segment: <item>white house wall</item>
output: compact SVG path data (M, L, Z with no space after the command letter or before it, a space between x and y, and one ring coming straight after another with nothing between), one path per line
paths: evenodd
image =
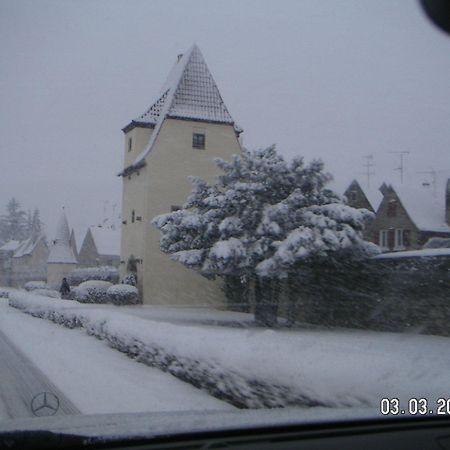
M146 159L146 166L139 171L139 176L135 171L131 176L123 178L123 217L128 223L122 226L121 268L124 273L127 258L132 254L143 261L138 267L138 276L143 294L143 301L147 304L192 305L224 305L224 297L220 287L220 282L209 281L178 263L171 261L169 256L159 250L159 231L149 223L158 214L170 212L172 206L181 206L186 200L191 191L192 186L187 177L194 175L212 182L219 171L213 159L219 157L230 160L232 155L240 152L240 147L233 126L183 120L166 119L161 128L157 139L151 152ZM206 136L206 148L202 150L192 148L192 132L204 132ZM136 216L142 215L142 222L130 223L131 212L134 208Z

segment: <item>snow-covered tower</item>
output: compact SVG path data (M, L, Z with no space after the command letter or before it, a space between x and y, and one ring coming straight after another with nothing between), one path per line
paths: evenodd
M77 261L71 242L71 235L66 215L64 211L63 211L56 228L55 237L50 246L50 251L47 263L47 284L50 286L59 288L63 277L67 277L69 273L77 267Z
M130 271L136 274L144 303L155 304L222 304L223 295L217 283L209 281L192 271L173 261L159 250L159 231L150 224L152 217L181 207L193 188L188 177L197 175L211 182L218 173L214 158L231 159L232 155L240 152L239 136L242 131L235 123L224 102L213 78L198 47L194 45L183 55L179 55L167 79L155 101L145 113L134 119L122 129L125 135L124 168L121 174L123 181L121 255L120 270L122 275Z

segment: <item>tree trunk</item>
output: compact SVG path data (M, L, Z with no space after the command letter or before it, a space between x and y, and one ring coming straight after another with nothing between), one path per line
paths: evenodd
M287 281L287 325L290 326L294 325L294 324L298 318L298 296L299 298L298 289L298 283L293 275L289 275Z
M265 277L256 277L255 282L255 309L254 314L256 322L262 325L271 327L277 325L277 317L279 294L279 281L270 279Z
M249 312L250 309L249 304L249 283L244 277L238 276L226 275L224 281L224 289L225 295L227 299L227 307L229 310L243 312Z

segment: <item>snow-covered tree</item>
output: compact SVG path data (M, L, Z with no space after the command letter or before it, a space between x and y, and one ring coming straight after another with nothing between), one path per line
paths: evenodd
M0 219L0 241L5 242L11 240L21 240L27 238L27 228L26 213L22 209L20 203L13 197L8 203L6 207L6 214L2 215Z
M29 209L28 211L26 221L26 230L28 237L35 239L42 233L43 225L40 219L40 211L36 207L32 213Z
M255 319L270 325L276 320L277 300L280 279L292 277L302 265L324 258L364 258L376 252L376 247L362 239L362 231L366 222L374 215L366 210L357 210L344 204L338 196L325 187L332 177L323 171L323 163L317 160L306 165L301 157L287 163L277 152L273 146L266 149L251 152L244 150L230 162L218 159L217 164L223 172L212 186L197 177L192 179L194 187L191 195L181 210L156 217L152 222L161 232L160 246L162 251L171 254L173 259L209 278L219 277L253 280L255 284Z

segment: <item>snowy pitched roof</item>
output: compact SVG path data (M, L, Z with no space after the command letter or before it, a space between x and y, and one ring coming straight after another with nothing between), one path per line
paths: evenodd
M433 192L429 189L422 188L420 189L392 186L391 187L395 192L406 210L409 216L420 231L428 231L444 233L450 233L450 227L446 222L446 209L444 197L434 197Z
M383 198L383 196L379 189L370 188L364 187L357 179L353 179L349 186L347 187L346 191L352 187L357 186L362 192L372 207L373 211L376 212Z
M120 255L120 238L121 240L120 230L114 230L109 228L97 227L90 227L90 231L96 248L99 255L117 256Z
M17 258L20 257L32 254L32 253L36 246L44 237L43 235L39 235L37 238L29 237L31 238L20 241L16 240L11 240L2 246L0 250L13 252L12 256Z
M204 121L234 125L236 132L242 132L240 128L236 126L222 98L215 82L198 47L194 44L189 51L180 57L172 69L157 99L146 112L134 119L124 130L134 124L147 125L155 128L145 149L136 159L131 167L139 165L151 150L165 118L177 118Z
M16 258L32 254L32 253L36 246L43 237L44 236L39 236L36 240L31 237L21 242L20 244L15 251L13 257L17 257Z
M70 233L67 218L64 211L61 216L57 226L54 240L50 249L50 253L47 262L50 263L69 263L76 264L77 260L73 252L72 248L70 244Z
M15 251L20 245L22 241L16 240L11 240L7 242L2 246L0 248L1 251Z

